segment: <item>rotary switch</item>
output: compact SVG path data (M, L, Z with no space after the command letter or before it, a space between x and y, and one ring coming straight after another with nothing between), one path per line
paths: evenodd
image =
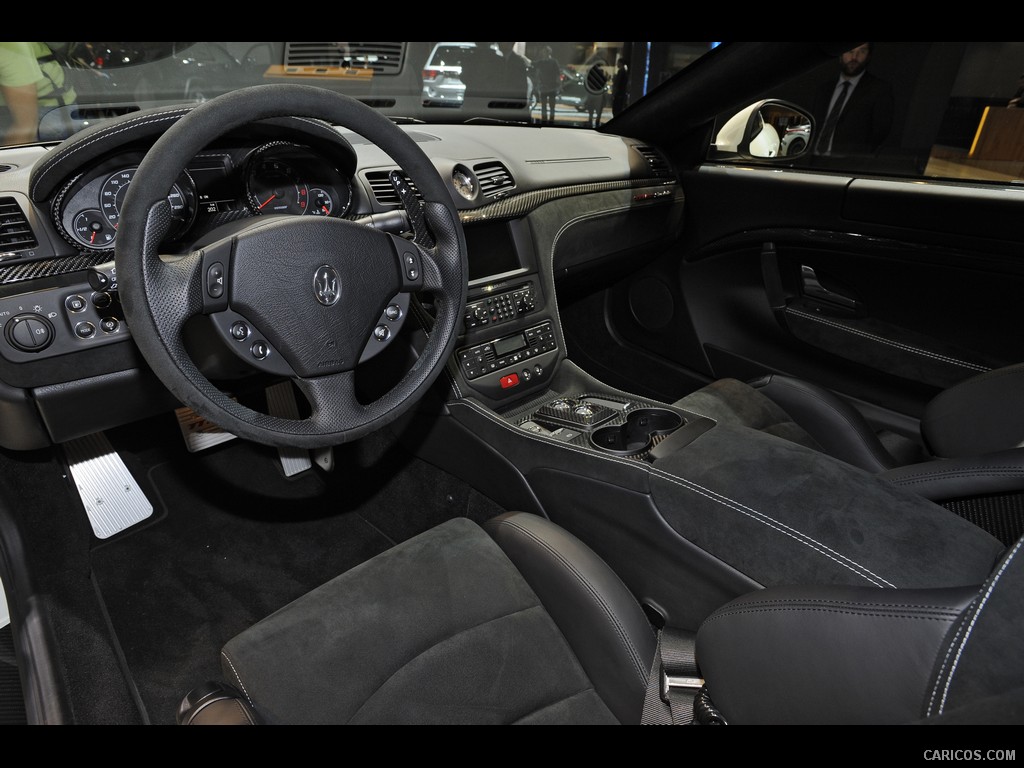
M54 338L54 329L49 320L39 314L27 313L13 317L5 326L5 337L9 344L20 351L30 353L38 353L49 347Z

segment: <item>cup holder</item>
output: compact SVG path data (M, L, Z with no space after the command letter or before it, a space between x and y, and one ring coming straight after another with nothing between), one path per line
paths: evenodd
M645 408L629 413L624 424L603 427L594 431L590 437L592 443L596 448L619 455L632 456L641 454L653 448L653 440L656 436L668 434L681 426L683 421L681 416L671 411L657 408Z

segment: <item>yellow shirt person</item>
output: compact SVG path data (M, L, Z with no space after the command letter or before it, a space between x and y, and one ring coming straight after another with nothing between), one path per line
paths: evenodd
M0 146L64 137L60 136L40 135L39 127L41 118L53 109L74 103L76 96L73 89L65 87L65 77L63 69L48 46L41 42L0 42L0 107L5 107L10 115L0 139Z

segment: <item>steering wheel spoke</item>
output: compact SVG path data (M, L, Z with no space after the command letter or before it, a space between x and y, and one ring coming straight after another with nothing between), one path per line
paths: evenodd
M234 91L196 106L162 134L140 164L126 196L115 251L120 293L134 341L154 372L180 401L237 436L272 445L312 448L339 444L366 435L395 419L421 397L440 374L456 340L465 303L467 269L465 239L446 184L422 149L400 126L355 99L323 89L289 84L275 84ZM311 118L347 128L374 143L403 169L424 199L423 212L435 242L430 249L344 219L325 217L272 217L240 226L233 224L211 234L212 243L180 259L160 258L159 245L167 233L170 219L167 191L194 157L225 134L253 122L284 117ZM309 419L281 419L250 411L225 397L190 356L182 337L186 321L199 314L208 315L231 349L257 370L290 378L307 398L313 410ZM433 333L405 374L386 392L363 404L356 396L357 366L394 340L408 311L408 296L418 291L433 293L438 310Z
M332 430L337 429L338 425L359 417L365 408L358 401L355 387L356 377L354 371L343 372L321 377L305 378L298 377L293 380L296 386L308 400L311 410L309 421L319 429Z
M146 267L145 273L147 281L152 285L151 296L153 315L161 319L157 324L160 331L170 339L180 336L183 327L188 320L204 311L200 283L201 253L193 252L185 256L160 256Z

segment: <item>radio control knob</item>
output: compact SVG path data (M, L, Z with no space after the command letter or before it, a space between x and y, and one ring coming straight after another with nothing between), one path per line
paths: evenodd
M473 310L473 318L478 321L486 319L489 317L489 314L485 307L479 306Z

